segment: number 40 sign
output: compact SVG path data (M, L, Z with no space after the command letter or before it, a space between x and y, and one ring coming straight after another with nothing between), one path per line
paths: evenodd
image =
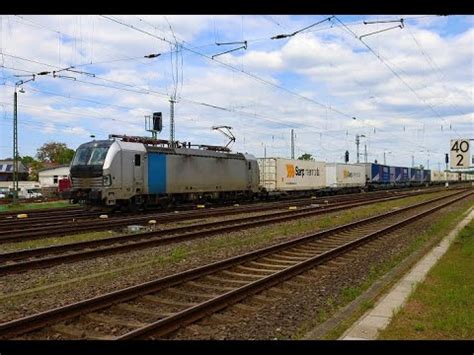
M470 159L471 161L470 152L470 139L459 139L457 140L451 140L450 157L451 164L451 168L466 168L470 167Z

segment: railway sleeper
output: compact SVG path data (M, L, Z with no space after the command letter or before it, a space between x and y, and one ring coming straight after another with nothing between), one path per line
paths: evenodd
M284 266L292 265L297 264L297 261L291 260L282 260L278 259L272 255L272 257L266 257L262 258L262 260L267 261L271 263L284 264ZM279 266L281 266L280 264Z
M252 262L248 263L254 265L258 267L270 268L274 268L276 269L275 271L281 270L287 267L285 265L281 265L262 263L254 261L250 261Z
M283 253L282 251L281 253L273 255L272 257L279 260L285 260L297 262L302 261L308 259L305 257L289 256Z
M167 292L178 295L193 297L199 298L210 299L217 297L220 294L207 294L195 292L193 292L186 290L182 290L178 288L172 287L165 289Z
M239 277L249 278L258 279L263 278L261 277L265 275L248 274L238 273L233 271L223 270L222 273L223 273L230 276Z
M192 302L184 302L161 297L159 297L151 295L146 295L139 298L144 301L155 305L164 306L186 307L191 307L196 305L198 303ZM162 313L163 317L166 317L171 315L175 313Z
M239 264L236 268L243 270L245 270L253 272L260 272L264 274L272 274L276 271L274 270L266 269L254 268L246 266L240 265ZM265 275L260 275L260 277L263 277L267 275Z
M93 331L87 331L87 332L80 328L78 328L71 324L71 325L58 324L52 326L51 329L55 332L67 337L67 338L80 339L104 340L113 340L114 338L113 336L107 335Z
M231 279L218 277L211 275L206 276L206 278L210 280L215 281L222 283L228 283L245 285L249 283L250 281L241 280Z
M216 290L222 292L233 290L236 289L233 287L223 286L217 285L219 286L213 285L200 283L193 281L189 281L185 284L198 288L212 290Z
M85 318L92 321L100 323L106 323L106 324L122 326L130 328L140 328L145 326L148 324L142 322L126 320L116 317L99 313L92 313L84 315Z
M123 303L113 306L121 310L132 313L139 314L148 315L146 316L161 317L162 315L158 313L160 312L155 312L151 310L141 307L131 305Z

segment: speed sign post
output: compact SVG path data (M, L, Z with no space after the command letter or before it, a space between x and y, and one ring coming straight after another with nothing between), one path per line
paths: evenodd
M450 165L451 169L468 168L470 167L471 158L470 153L470 139L459 139L455 140L451 140L450 151L450 159L451 163Z

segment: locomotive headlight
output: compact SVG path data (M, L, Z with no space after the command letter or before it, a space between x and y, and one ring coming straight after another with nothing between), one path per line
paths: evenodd
M103 186L111 186L112 182L111 176L110 174L108 175L104 175L103 178Z

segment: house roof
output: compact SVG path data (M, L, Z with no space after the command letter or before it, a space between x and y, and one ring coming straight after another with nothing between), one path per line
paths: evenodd
M0 173L9 173L13 174L13 160L0 160ZM18 163L19 173L28 173L28 171L24 165L19 161Z
M38 170L38 172L44 172L50 170L54 170L60 168L68 168L71 166L68 164L63 164L61 165L51 166L43 168Z

